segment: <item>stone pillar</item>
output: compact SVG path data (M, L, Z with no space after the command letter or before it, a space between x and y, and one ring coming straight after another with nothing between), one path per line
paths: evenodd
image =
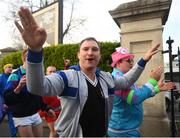
M149 61L143 73L139 79L137 83L140 86L145 83L148 79L148 73L153 69L159 66L163 66L163 55L160 53L163 49L163 42L162 38L163 28L167 20L172 0L139 0L136 1L119 5L115 10L110 11L111 16L117 24L121 29L120 36L121 34L121 46L129 48L131 53L135 54L135 61L142 57L147 50L151 47L159 43L161 43L160 51ZM141 128L142 136L170 136L170 130L169 121L166 114L165 109L165 98L163 92L154 97L146 100L143 105L144 107L144 120Z

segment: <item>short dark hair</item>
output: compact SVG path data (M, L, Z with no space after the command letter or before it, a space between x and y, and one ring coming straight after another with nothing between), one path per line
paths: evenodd
M101 48L99 42L93 37L88 37L84 39L80 42L78 51L79 51L81 46L83 42L87 41L91 41L91 40L96 42L98 45L101 50Z

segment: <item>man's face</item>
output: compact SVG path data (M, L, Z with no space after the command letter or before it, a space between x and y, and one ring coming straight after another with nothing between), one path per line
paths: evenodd
M92 70L96 69L97 66L99 62L101 57L100 53L100 49L98 45L95 41L91 40L87 40L85 41L81 44L80 49L78 53L78 55L79 63L82 69L87 70Z
M118 68L124 73L128 72L133 66L134 62L134 60L130 58L128 59L122 59L118 62L116 67Z
M56 72L56 68L52 66L48 67L46 71L46 75L48 75Z
M7 67L6 69L5 67L4 73L7 74L11 74L12 72L12 67Z

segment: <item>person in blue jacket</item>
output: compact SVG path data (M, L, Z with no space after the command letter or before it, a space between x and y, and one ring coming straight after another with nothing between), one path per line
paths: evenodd
M15 129L12 113L12 112L4 102L4 91L8 78L12 72L13 66L12 64L5 64L3 67L4 72L1 74L0 75L0 99L1 99L0 103L1 101L0 106L1 106L0 109L1 110L0 113L1 111L0 125L3 120L6 114L7 114L8 118L8 124L10 132L11 137L16 137L17 131L16 127Z
M53 118L55 115L54 111L48 105L44 103L42 97L40 96L29 93L29 92L26 85L26 63L27 51L25 48L22 52L21 58L23 63L23 65L16 69L8 78L6 85L4 89L4 100L9 109L11 109L13 118L14 124L18 131L18 135L21 137L42 137L43 135L43 131L42 120L39 115L38 112L40 109L46 112L47 114L52 115Z
M136 84L134 84L127 90L119 90L115 91L114 101L113 108L108 128L108 136L113 137L140 137L140 133L139 128L142 122L143 118L143 107L142 105L143 101L158 94L160 91L168 89L172 89L174 87L174 83L170 82L171 83L166 83L160 82L160 84L158 84L156 80L152 78L151 77L151 72L150 74L150 78L148 82L141 87L139 89ZM112 75L116 77L118 76L122 76L132 68L133 66L134 60L133 62L134 55L129 53L128 54L128 49L122 47L118 47L115 52L111 54L112 60L112 64L110 65L114 68L113 69ZM162 74L162 68L158 68L160 74L160 71Z

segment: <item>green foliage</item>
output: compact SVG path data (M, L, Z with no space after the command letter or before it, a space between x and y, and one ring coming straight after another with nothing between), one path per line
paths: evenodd
M111 62L110 58L111 60L111 55L115 50L115 48L120 46L120 43L115 42L117 43L107 42L102 42L100 43L101 47L101 56L102 54L100 65L99 63L99 67L103 70L107 71L111 71L111 68L110 63L111 65L110 60Z
M3 71L3 69L1 68L3 68L2 64L2 60L0 60L0 73L4 72Z
M44 67L47 68L47 66L52 65L56 66L57 69L60 70L64 68L64 59L70 59L71 63L71 65L78 64L77 53L79 45L77 44L63 44L65 45L60 45L48 47L44 48ZM100 43L101 47L101 60L99 66L102 70L109 71L111 71L110 63L109 62L111 53L115 50L115 48L120 46L120 43L116 42L112 43L113 42L102 42ZM11 63L15 66L13 67L16 68L22 65L21 56L21 52L19 51L5 56L0 62L0 67L2 71L3 64L4 65L7 63Z
M3 66L8 63L14 64L13 65L13 67L14 69L20 67L18 66L22 65L21 55L21 51L17 51L19 52L14 52L5 56L0 62L0 69L2 73L3 71Z
M48 47L44 49L44 65L46 69L49 65L53 65L56 66L57 70L58 68L59 70L64 69L64 59L70 59L71 61L71 65L76 64L78 63L77 54L78 45L76 44L70 44L66 45L60 45L52 47Z

